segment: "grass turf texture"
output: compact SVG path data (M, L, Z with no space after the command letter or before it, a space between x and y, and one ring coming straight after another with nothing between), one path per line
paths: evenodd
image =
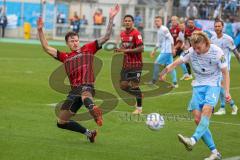
M73 160L78 159L85 160L121 160L125 159L138 160L160 160L199 160L211 154L201 140L196 146L192 152L187 152L181 143L179 143L176 136L179 132L190 137L195 128L194 121L166 120L164 128L156 132L149 130L146 126L144 121L140 121L123 118L126 112L130 112L134 110L122 101L118 105L115 111L123 111L121 112L110 112L104 116L104 124L102 128L98 128L99 133L95 144L89 143L84 135L56 128L56 117L54 112L54 108L46 104L56 103L65 99L65 95L52 90L49 86L48 79L53 70L57 68L60 64L43 52L39 45L30 45L7 43L0 43L0 74L1 72L0 85L1 92L0 99L0 160L38 160L42 159L63 160L69 159ZM231 110L227 105L227 115L223 116L212 116L210 127L216 144L223 157L230 157L240 155L239 149L240 143L240 120L239 115L235 116L230 115ZM144 113L158 112L162 113L187 114L187 105L191 97L191 90L190 81L179 81L179 88L171 92L184 92L178 94L166 95L144 99ZM106 91L116 95L110 81L110 67L112 53L101 50L97 55L104 63L103 68L97 78L95 87L100 90ZM240 75L240 67L235 58L232 59L231 79L231 94L236 103L240 106ZM97 128L96 124L91 120L80 123L91 129ZM144 53L144 61L153 62L149 57L147 53ZM183 74L178 68L178 78ZM67 49L63 47L56 47L60 49Z

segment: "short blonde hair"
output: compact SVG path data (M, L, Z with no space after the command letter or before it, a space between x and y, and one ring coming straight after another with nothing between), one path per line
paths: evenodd
M206 43L207 46L211 46L209 45L211 44L209 39L207 35L207 34L202 31L194 31L192 34L191 38L190 36L190 41L191 45L197 44L200 43Z
M171 19L172 21L173 19L177 21L175 22L179 22L179 18L176 16L172 16Z

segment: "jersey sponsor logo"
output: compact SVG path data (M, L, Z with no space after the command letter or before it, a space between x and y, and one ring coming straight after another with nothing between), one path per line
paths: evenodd
M142 36L140 35L138 35L138 39L141 40L142 40Z
M212 97L216 103L217 99L217 98L213 92Z
M222 55L220 59L221 63L225 63L226 61L226 59L224 55Z

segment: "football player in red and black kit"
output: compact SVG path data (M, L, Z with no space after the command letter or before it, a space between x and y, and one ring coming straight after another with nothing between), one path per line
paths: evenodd
M129 15L125 15L123 23L124 23L125 30L121 32L120 36L121 38L121 48L119 48L115 49L115 52L123 52L124 54L123 64L121 73L120 88L123 90L136 97L137 104L136 105L136 110L132 113L135 114L141 114L142 112L142 93L139 87L140 79L143 65L142 62L142 53L144 50L143 42L141 34L137 29L133 27L134 25L134 20L133 16Z
M70 119L78 110L84 104L89 111L89 112L93 117L98 126L102 126L103 121L102 116L102 112L100 108L95 105L93 101L94 91L94 80L93 64L94 56L97 52L107 40L109 40L112 31L113 23L114 18L121 8L117 4L109 13L109 21L105 35L94 41L86 44L81 47L79 45L79 37L77 33L73 32L68 32L65 37L65 40L67 45L71 51L70 53L63 52L56 49L48 45L48 43L44 35L43 30L43 22L41 18L38 19L37 26L39 38L43 48L43 50L51 56L63 63L64 63L65 69L71 85L71 90L69 94L61 107L60 112L58 116L57 126L60 128L69 130L81 133L86 135L90 142L93 143L98 132L95 130L90 131L78 123Z
M178 17L176 16L172 16L171 19L171 23L170 32L174 40L174 46L175 46L177 42L177 38L179 34L180 30L178 23Z
M188 17L187 23L187 27L185 29L185 35L184 33L185 39L185 49L187 49L191 47L190 40L190 38L191 36L194 31L201 31L201 29L196 27L195 24L194 20L195 20L194 18L190 17L189 19ZM190 63L186 63L186 68L187 66L188 73L190 76L191 77L192 77L191 72L191 68L189 64Z

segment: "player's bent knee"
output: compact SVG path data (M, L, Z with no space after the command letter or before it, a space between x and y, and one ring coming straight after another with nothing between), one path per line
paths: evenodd
M94 107L94 104L92 99L88 97L87 97L83 99L83 102L86 107L86 108L91 109Z
M127 85L129 84L120 83L120 88L123 90L127 90L129 86Z
M65 129L67 125L67 123L61 123L57 122L57 127L63 129Z
M200 121L200 117L199 119L198 117L194 119L195 123L198 125Z

